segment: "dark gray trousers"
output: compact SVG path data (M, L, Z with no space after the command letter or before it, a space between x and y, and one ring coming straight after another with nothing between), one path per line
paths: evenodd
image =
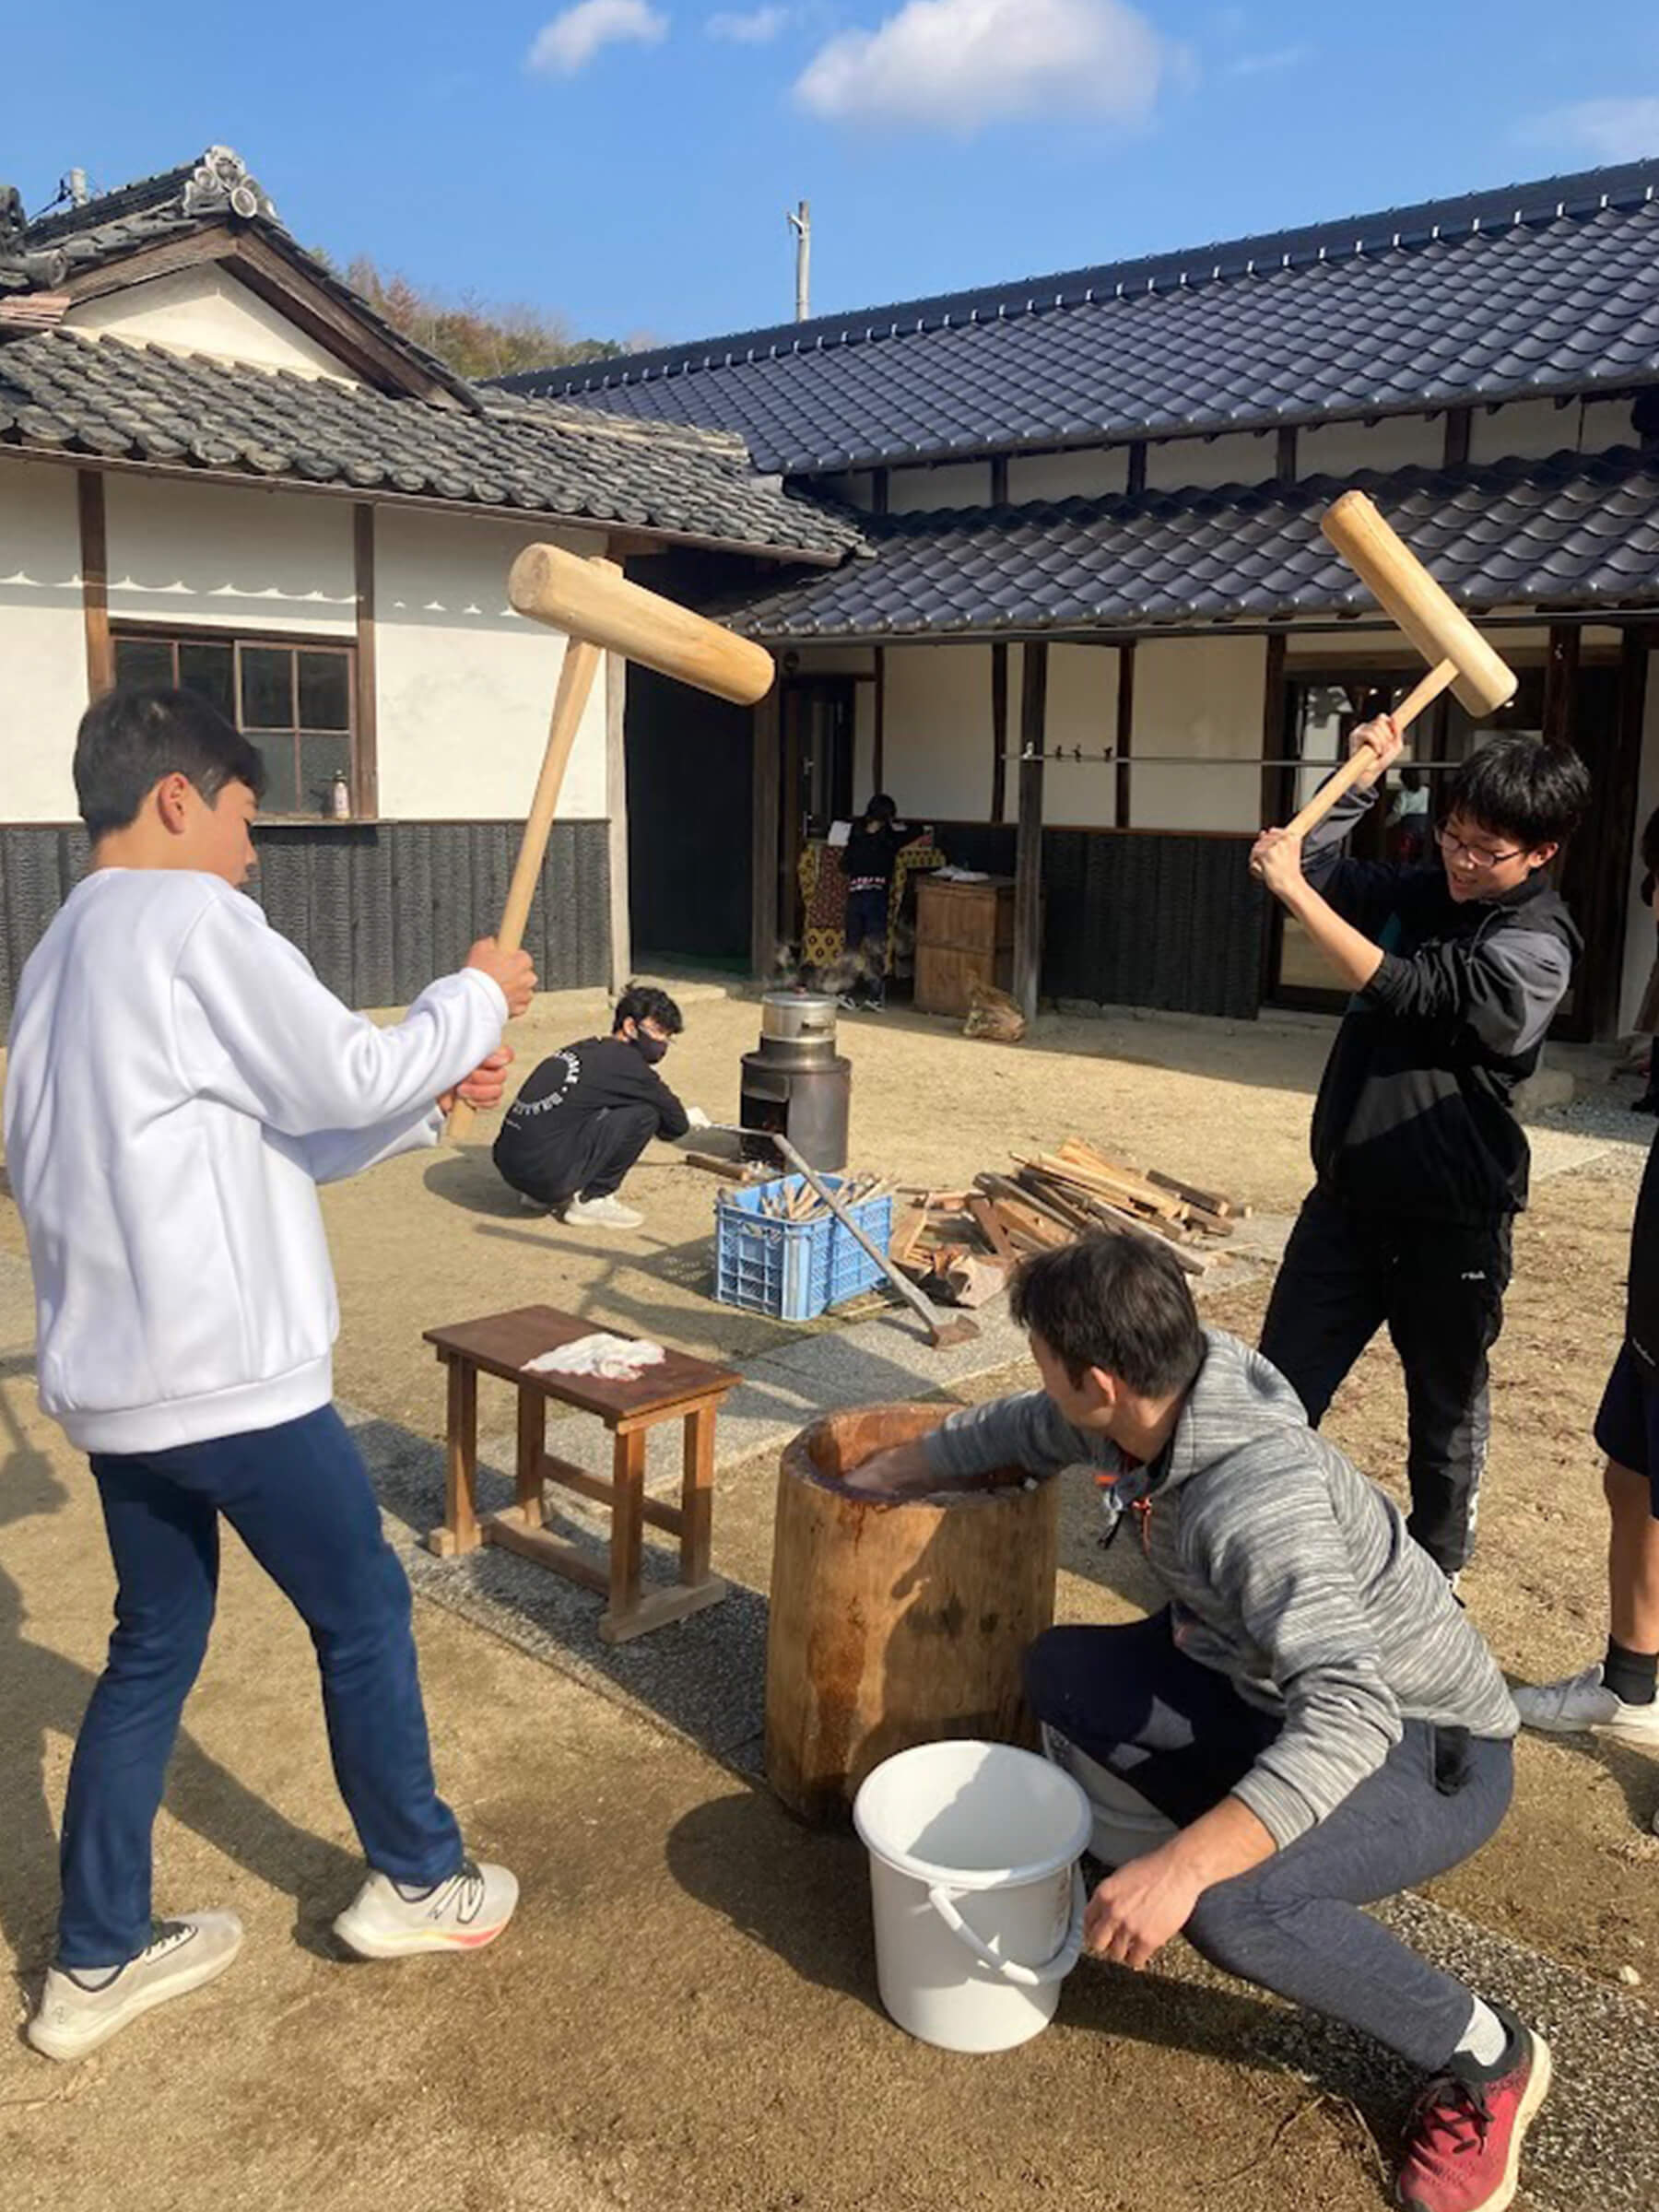
M1410 1721L1385 1762L1327 1817L1264 1863L1204 1892L1183 1932L1199 1953L1224 1971L1368 2033L1426 2073L1441 2069L1470 2023L1474 1993L1431 1965L1359 1909L1445 1871L1470 1856L1498 1829L1512 1791L1512 1745ZM1281 1722L1243 1700L1227 1677L1188 1658L1174 1646L1168 1612L1123 1628L1056 1628L1041 1637L1027 1654L1027 1694L1033 1713L1132 1786L1178 1825L1187 1825L1227 1795L1278 1732Z

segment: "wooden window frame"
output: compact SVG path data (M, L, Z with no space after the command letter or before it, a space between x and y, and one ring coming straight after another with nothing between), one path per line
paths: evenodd
M130 641L171 647L173 684L179 682L179 647L196 643L231 648L232 681L238 733L263 743L288 735L296 748L294 765L296 787L300 787L300 743L304 736L347 739L353 821L374 818L373 812L363 805L365 772L358 641L355 638L282 631L258 631L231 627L178 625L124 620L110 624L110 656L112 670L121 643ZM346 662L347 726L343 730L307 730L299 722L299 685L297 661L291 669L295 723L288 731L241 725L243 650L265 650L336 654ZM339 819L323 809L262 813L261 819L270 824L313 824Z

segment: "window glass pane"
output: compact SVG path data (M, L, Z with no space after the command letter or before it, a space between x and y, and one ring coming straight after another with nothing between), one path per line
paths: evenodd
M172 646L169 641L145 638L118 637L113 641L115 677L118 683L143 686L171 687L174 682Z
M179 680L182 687L202 694L229 720L235 722L234 680L234 650L230 643L182 641L179 646Z
M241 725L245 730L294 728L293 677L294 653L288 647L272 648L244 645L241 650Z
M295 746L291 736L255 737L253 741L265 765L266 787L261 803L264 812L273 815L292 814L301 811L295 776Z
M349 727L349 663L345 653L301 652L298 653L299 721L304 728L313 731L347 731Z
M333 784L337 775L350 779L350 740L343 735L305 732L300 740L302 790L300 794L300 812L330 815L333 810Z

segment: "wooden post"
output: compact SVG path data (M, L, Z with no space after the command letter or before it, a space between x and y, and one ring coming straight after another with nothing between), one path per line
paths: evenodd
M1298 472L1298 434L1294 426L1279 429L1277 436L1275 480L1282 484L1295 482Z
M353 506L356 641L354 706L355 736L351 803L356 817L372 819L378 816L377 668L375 618L375 522L373 505L359 501Z
M1115 822L1119 829L1130 828L1133 815L1132 771L1129 763L1133 754L1135 640L1127 639L1119 646L1119 675L1115 740L1115 749L1117 754Z
M477 1429L477 1371L465 1359L447 1359L447 1427L445 1524L429 1535L429 1547L441 1557L454 1557L476 1550L483 1540L476 1519L476 1492Z
M1549 629L1542 726L1544 741L1559 746L1571 746L1574 741L1574 707L1581 656L1581 630L1577 625L1555 624Z
M779 844L780 813L781 687L775 687L752 712L751 971L758 980L771 979L775 970L779 945Z
M688 1585L703 1583L710 1574L713 1494L716 1406L702 1405L686 1416L684 1426L684 1465L681 1506L679 1581Z
M598 1626L602 1641L623 1641L618 1630L626 1630L640 1604L647 1430L639 1429L617 1433L614 1441L612 1519L610 1535L609 1605Z
M1006 641L992 644L992 793L988 819L993 825L1000 825L1005 818L1006 801L1006 759L1008 738L1008 708L1009 649Z
M873 692L872 748L872 781L874 792L885 790L886 656L885 648L877 645L873 653L874 688ZM855 796L854 805L860 803Z
M620 994L632 975L626 738L627 663L623 656L610 652L606 657L606 790L609 902L609 977L612 994Z
M1046 640L1029 640L1022 648L1021 757L1019 767L1013 968L1013 994L1029 1022L1036 1017L1041 966L1041 917L1042 829L1048 653Z
M89 700L95 700L113 687L114 679L113 652L109 621L105 507L102 475L96 469L76 470L76 482L86 656Z

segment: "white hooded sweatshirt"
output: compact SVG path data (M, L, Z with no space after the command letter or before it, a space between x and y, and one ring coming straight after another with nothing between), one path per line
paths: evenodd
M315 1187L438 1137L437 1100L498 1045L508 1009L500 988L482 971L468 969L430 984L395 1028L381 1029L338 1002L253 901L211 874L108 868L77 884L25 966L11 1027L4 1112L8 1172L28 1235L36 1293L40 1401L80 1448L101 1453L140 1453L269 1427L301 1417L329 1402L338 1306Z

